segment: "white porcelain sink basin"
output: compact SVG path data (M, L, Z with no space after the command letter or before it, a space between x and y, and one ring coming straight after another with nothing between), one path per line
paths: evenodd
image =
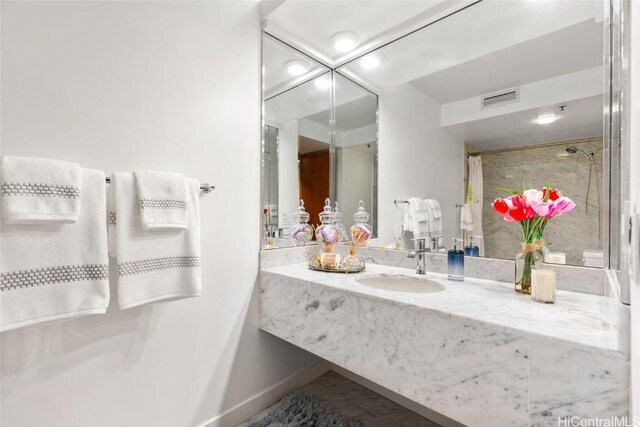
M379 275L364 277L355 280L361 284L375 288L392 291L414 293L431 293L443 291L445 286L430 280L422 278L397 274L381 274Z

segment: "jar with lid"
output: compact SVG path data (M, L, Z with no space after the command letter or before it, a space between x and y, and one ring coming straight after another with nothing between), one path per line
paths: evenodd
M324 210L319 214L319 218L322 224L316 228L316 238L323 253L332 253L335 245L339 242L339 231L335 224L335 214L332 209L330 200L327 198L325 202Z
M296 223L291 229L291 239L296 246L302 246L308 244L313 235L313 230L312 226L308 224L310 217L309 213L304 209L304 201L301 199L299 203L298 211L292 215L293 218Z
M362 200L359 201L359 206L356 212L353 216L355 223L351 228L351 233L352 243L358 246L366 246L368 241L371 236L372 232L372 227L367 222L369 218L369 213L365 212L364 204Z

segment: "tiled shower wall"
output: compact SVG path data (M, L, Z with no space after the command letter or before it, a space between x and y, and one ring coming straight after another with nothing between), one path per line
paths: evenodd
M565 146L573 145L588 153L601 149L602 145L601 141L573 143L482 155L484 191L483 217L484 225L485 251L487 257L504 258L513 258L519 247L522 237L520 227L516 224L504 222L503 217L492 210L491 203L497 197L503 197L507 194L497 189L503 187L521 189L524 179L528 188L545 186L547 181L577 203L577 207L571 212L551 220L546 227L544 238L551 251L566 253L567 264L582 265L583 249L602 249L602 240L600 222L603 209L602 179L603 161L602 150L597 152L592 170L590 191L587 193L590 165L584 157L578 153L559 157L566 153Z

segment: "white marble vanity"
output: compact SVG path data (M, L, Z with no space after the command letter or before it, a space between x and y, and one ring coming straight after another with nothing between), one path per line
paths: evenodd
M555 305L536 304L528 297L515 294L511 283L469 278L463 283L449 282L444 274L428 273L424 277L445 286L443 291L430 293L396 292L372 287L358 282L358 278L381 274L415 275L412 269L372 264L362 274L344 275L310 271L303 262L266 268L264 263L260 275L260 328L468 426L557 426L559 416L599 417L622 416L628 413L628 389L629 373L626 343L619 339L620 313L612 298L559 290Z

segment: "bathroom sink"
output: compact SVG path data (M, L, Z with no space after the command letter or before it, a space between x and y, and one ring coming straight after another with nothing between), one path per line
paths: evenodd
M431 293L443 291L445 286L427 279L397 274L381 274L379 275L371 276L355 279L358 283L375 288L386 290L399 292L420 293Z

